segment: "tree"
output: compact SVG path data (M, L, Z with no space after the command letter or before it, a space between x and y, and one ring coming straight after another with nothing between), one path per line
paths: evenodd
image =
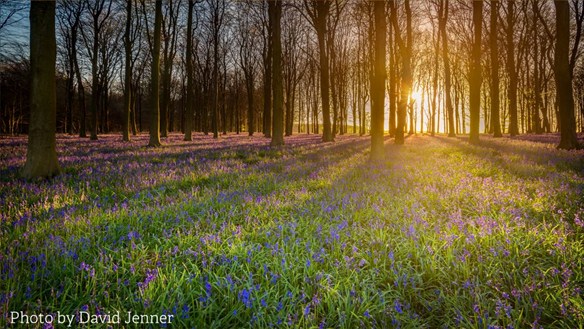
M0 0L0 32L5 33L3 30L10 26L11 26L19 22L21 18L19 18L17 14L25 8L24 4L18 1L8 0Z
M239 49L239 64L243 72L245 82L247 99L247 125L248 135L251 136L255 133L255 110L254 106L255 78L257 64L256 63L258 57L255 51L255 42L257 39L254 29L249 16L250 4L246 2L242 2L239 10L243 14L238 16L238 38L237 38Z
M30 49L31 71L31 90L30 101L31 113L28 138L27 159L21 175L26 179L49 178L58 174L60 170L57 157L56 148L56 84L55 80L56 52L55 19L56 4L52 1L32 1L30 11Z
M193 35L193 11L195 3L195 0L188 0L187 30L186 39L186 57L185 55L187 80L186 101L184 123L184 141L192 141L192 124L194 113L193 109L194 95L194 89L193 54L193 41L192 43Z
M515 136L519 134L518 121L517 89L518 81L518 75L515 62L515 42L514 38L515 28L515 0L507 0L507 25L505 29L506 33L506 50L507 54L506 67L507 72L509 75L508 89L509 109L509 133L511 136Z
M570 10L568 1L556 0L554 2L556 10L556 39L554 55L554 73L556 84L558 107L559 107L560 131L560 141L558 148L567 150L579 148L579 144L577 139L574 112L574 104L572 82L572 75L570 71L570 56L569 52L570 40Z
M446 110L448 114L448 136L453 137L456 135L454 121L454 114L451 93L451 70L449 58L448 37L446 27L449 10L449 0L441 0L440 2L438 15L439 19L439 28L442 40L442 57L444 65L444 81Z
M213 133L213 138L218 139L218 130L219 94L219 72L220 56L219 52L220 34L224 21L226 5L225 0L209 0L209 6L211 11L210 30L212 34L213 56L213 63L211 95L211 107L212 113L211 122Z
M491 101L491 125L494 137L502 137L500 120L499 95L499 62L498 39L498 17L499 13L498 8L499 4L499 0L491 0L490 19L490 33L489 37L491 65L491 91L490 95Z
M377 160L383 159L384 151L384 140L383 136L384 130L385 89L386 73L386 32L385 9L385 1L372 1L374 4L375 28L375 46L374 75L373 82L371 86L371 98L372 102L371 111L371 160Z
M124 94L123 127L122 131L123 137L123 141L130 141L130 130L131 96L132 70L132 53L131 36L132 10L132 0L126 0L126 22L124 39L125 53L125 65L124 88Z
M263 129L264 137L271 138L272 128L272 118L271 120L272 112L272 52L273 48L271 44L272 37L271 37L273 21L273 16L268 13L266 20L265 17L265 11L263 6L266 1L261 1L262 5L262 9L263 29L264 34L263 51L263 67L264 71L263 78L263 94L264 98L263 111Z
M164 45L162 50L163 58L162 62L161 81L160 118L160 125L161 137L167 137L169 129L172 130L172 123L170 119L172 118L170 104L171 106L171 88L174 60L177 50L177 43L178 35L177 30L178 13L181 1L168 0L164 2L164 11L162 32L162 38Z
M285 136L290 136L292 133L295 115L295 109L297 102L297 97L298 85L305 72L305 67L301 62L301 55L303 51L300 44L303 34L303 22L297 11L288 10L283 17L282 28L283 58L283 65L285 104Z
M474 0L472 8L473 10L473 26L474 38L472 46L472 54L470 71L469 75L470 95L470 134L469 141L472 143L478 143L479 139L479 128L481 99L480 96L482 80L481 69L481 47L482 25L482 15L483 1L478 0Z
M282 56L281 27L282 5L281 0L269 0L269 10L273 18L272 30L271 34L272 42L272 67L273 71L272 76L273 112L273 116L271 144L273 146L279 146L284 144L283 113L284 109L283 108L283 90L282 67Z
M330 109L330 81L329 60L327 52L327 28L331 5L331 0L305 0L304 4L313 25L316 31L317 35L319 51L320 77L320 85L322 105L323 121L323 142L330 142L334 141L331 128Z
M99 61L99 48L100 34L103 32L106 22L112 11L112 2L104 0L96 0L94 1L86 0L87 6L91 19L93 37L91 43L83 28L81 29L82 35L86 43L91 60L92 94L90 108L91 115L90 122L90 140L97 140L98 124L98 115L99 99L101 92L100 88L98 59Z
M154 32L152 44L151 82L151 111L149 127L150 138L148 146L157 147L161 145L160 138L160 111L159 107L160 95L160 59L161 37L162 13L162 0L156 0L155 5L155 19Z
M406 123L406 114L412 89L412 68L411 64L412 44L412 26L411 22L412 14L409 0L405 0L404 4L406 15L406 39L404 40L401 34L397 18L397 8L394 0L389 2L391 9L391 22L394 30L395 38L399 46L402 63L401 64L400 98L398 102L397 117L397 123L395 137L395 144L401 145L405 143L404 135L404 131Z

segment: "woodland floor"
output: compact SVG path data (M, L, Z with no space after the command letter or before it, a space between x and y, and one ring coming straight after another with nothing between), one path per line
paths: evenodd
M182 135L172 134L161 148L146 148L147 135L135 136L132 143L122 143L119 135L103 135L98 142L62 135L58 137L58 152L63 174L50 181L31 183L17 178L26 154L26 137L0 138L0 313L0 327L6 327L12 310L30 314L77 314L84 310L92 314L173 314L175 318L168 328L310 327L449 328L583 328L584 316L584 151L556 151L557 135L494 139L483 135L479 145L468 145L466 137L410 136L402 147L387 139L385 162L368 164L369 137L338 136L335 143L321 143L318 135L287 136L285 147L271 148L266 138L228 135L217 140L196 133L193 142L182 142ZM114 328L129 327L123 324L109 324Z

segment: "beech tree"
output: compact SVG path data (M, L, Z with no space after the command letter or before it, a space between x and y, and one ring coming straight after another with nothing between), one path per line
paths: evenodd
M56 150L56 84L55 80L56 50L55 20L56 6L55 1L47 1L33 0L30 6L30 53L31 71L30 120L26 161L21 175L26 179L47 178L57 175L60 171Z
M412 90L412 67L411 63L412 53L412 23L411 25L412 14L409 0L405 0L404 5L406 16L406 36L405 41L402 36L400 27L398 23L397 14L397 7L394 0L389 2L392 13L391 14L391 21L395 37L400 50L401 63L400 92L400 97L398 102L397 115L397 123L395 137L395 144L405 144L404 131L406 124L406 119L407 109Z
M186 56L185 54L187 80L186 91L186 99L184 123L184 141L192 141L192 125L194 113L194 91L195 87L194 83L193 60L193 15L195 0L188 0L187 4L188 8L186 41Z
M490 7L490 33L489 37L491 66L491 88L490 92L491 100L491 125L494 137L500 137L502 136L500 120L499 101L499 62L498 39L498 30L499 0L491 0Z
M152 55L151 70L151 111L149 121L149 131L150 137L148 146L153 147L157 147L161 145L160 138L160 112L159 108L160 94L160 57L161 39L162 17L162 0L155 0L155 14L154 31L151 51Z
M473 32L474 36L472 45L471 64L469 75L470 95L470 134L469 141L476 144L479 140L480 113L481 101L480 97L482 80L481 71L481 51L482 29L482 15L483 1L474 0L472 5L473 15Z
M558 148L567 150L572 149L579 148L576 132L574 112L574 104L572 82L572 74L570 70L570 9L568 1L556 0L554 2L556 10L556 38L554 54L554 74L556 83L557 97L560 120L560 140Z
M130 124L131 102L132 64L132 51L131 36L132 14L132 0L126 0L126 21L124 38L125 54L125 63L124 86L124 101L122 137L123 141L130 141Z
M282 67L282 53L281 30L282 4L282 0L269 0L269 11L273 18L271 35L272 55L272 67L273 71L272 75L273 115L271 146L279 146L284 144L284 131L283 127L284 123L284 112Z
M385 9L385 1L372 1L374 4L375 28L375 45L374 76L371 88L372 109L371 110L371 160L378 160L383 159L384 151L384 141L383 137L384 127L385 90L386 70L386 32Z
M327 49L327 28L332 2L332 0L304 0L304 5L310 19L311 23L316 30L319 50L320 78L320 86L322 106L323 122L323 142L329 142L334 141L331 124L330 111L330 71L328 54Z
M99 99L101 95L100 72L99 62L100 48L100 37L104 30L107 20L112 12L112 1L102 0L98 0L92 1L86 0L86 5L91 21L91 36L85 28L81 28L82 35L86 45L89 56L91 60L91 88L92 90L90 108L90 140L97 140L98 128L98 115Z

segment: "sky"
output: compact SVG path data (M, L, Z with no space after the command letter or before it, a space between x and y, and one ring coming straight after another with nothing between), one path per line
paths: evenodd
M15 54L21 56L28 57L28 49L30 24L29 19L29 7L28 2L22 1L24 8L15 14L10 21L15 22L5 27L0 34L0 44L1 48L0 55L5 56ZM22 47L14 47L14 43L19 45ZM18 54L22 51L25 51L25 54Z

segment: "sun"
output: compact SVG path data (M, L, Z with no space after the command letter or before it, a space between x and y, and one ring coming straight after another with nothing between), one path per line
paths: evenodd
M410 96L411 97L411 101L416 104L420 104L422 101L422 95L421 91L417 90L413 90Z

